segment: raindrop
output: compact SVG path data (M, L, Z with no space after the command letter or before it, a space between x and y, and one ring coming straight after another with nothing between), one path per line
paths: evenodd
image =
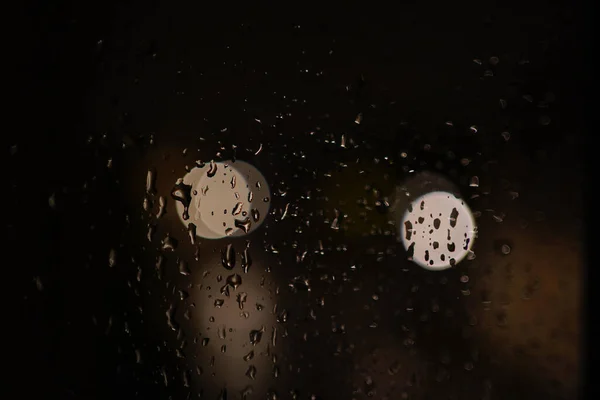
M254 350L251 350L250 352L243 356L243 360L247 362L248 361L252 360L254 357Z
M237 295L237 299L236 299L239 306L239 309L242 310L244 309L244 303L246 302L247 298L247 294L246 292L242 292L238 294Z
M247 199L248 197L248 201L250 204L253 200L253 192L251 191L249 191L248 195Z
M406 232L405 237L408 242L411 238L413 231L412 223L409 221L405 221L405 230Z
M228 276L226 280L226 282L227 284L235 289L241 285L242 283L242 279L240 275L238 274L233 274L229 276Z
M233 175L230 182L231 186L231 189L234 189L236 185L236 177L237 176Z
M507 131L505 131L501 133L502 136L505 141L509 141L511 137L511 134Z
M147 234L146 236L148 241L151 242L154 235L156 231L156 226L152 224L149 224L148 227Z
M245 374L247 377L253 380L255 379L256 374L257 370L255 366L251 365L250 365L247 370Z
M230 270L234 268L235 267L236 259L235 250L232 244L228 244L225 249L222 249L221 254L221 260L222 264L226 269Z
M115 249L111 249L109 253L109 258L108 263L111 268L117 265L117 256L116 251Z
M151 201L148 196L144 196L143 203L143 207L144 211L148 211L150 210L152 206L151 205Z
M150 194L154 194L156 192L155 188L156 178L156 171L153 169L148 169L147 173L146 182L146 193Z
M254 222L258 222L258 221L260 218L260 213L258 209L254 208L251 211L252 217L254 221Z
M159 199L159 208L156 216L157 218L161 218L166 212L166 199L164 196L160 196Z
M157 262L156 260L155 268L157 275L158 279L161 279L162 277L162 273L163 267L165 263L165 259L163 255L159 254L157 257Z
M185 220L189 219L189 207L191 200L191 192L192 186L184 184L182 179L179 179L171 191L171 197L177 201L181 203L184 208L182 215L183 219Z
M218 169L218 167L216 163L212 160L211 160L210 164L209 169L207 172L207 177L211 178L214 177Z
M245 273L247 273L252 264L252 259L250 253L249 247L246 247L242 255L241 260L241 265L244 272Z
M253 387L249 385L250 386L245 387L240 393L241 397L242 400L248 400L248 399L253 393Z
M476 176L472 176L474 177L471 177L469 185L471 187L479 187L479 178Z
M162 249L165 250L173 251L177 248L178 242L175 238L172 237L167 234L167 235L162 241Z
M289 313L288 312L285 308L278 316L277 318L277 322L282 323L283 323L287 322Z
M388 369L388 374L394 376L392 375L396 375L400 370L401 366L399 362L400 361L394 361L390 366Z
M221 308L224 304L224 300L222 299L215 299L214 303L214 307L217 308Z
M272 328L271 339L271 344L274 348L276 346L277 338L277 329L274 325Z
M238 215L242 212L243 204L242 202L238 202L234 207L232 210L231 214L234 216Z
M509 245L505 244L503 244L501 248L501 250L502 254L506 255L510 254L511 250L511 247Z
M191 272L188 266L187 262L186 262L183 260L179 260L178 267L180 274L187 276L190 275Z
M262 328L259 330L252 330L250 331L249 336L250 343L254 346L260 343L264 331L264 327L260 327Z
M167 322L168 327L172 329L170 330L177 331L178 329L178 325L173 319L176 310L174 304L171 304L169 308L166 312Z
M242 229L246 235L249 231L251 227L251 222L249 217L246 218L242 220L234 220L234 226L237 228Z
M217 328L218 337L223 340L226 338L226 329L225 325L219 325L218 330Z
M459 214L458 210L455 208L453 208L450 215L450 226L453 228L455 228Z
M355 123L357 124L361 124L363 118L363 114L361 113L359 113L355 119Z

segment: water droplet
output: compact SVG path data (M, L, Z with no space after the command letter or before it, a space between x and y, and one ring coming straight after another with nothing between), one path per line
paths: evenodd
M259 330L251 330L249 334L250 343L254 346L260 343L264 331L264 327L260 327L262 328Z
M240 393L242 400L248 400L253 393L253 387L249 385L250 386L246 386Z
M253 200L253 192L251 191L249 191L248 196L248 201L250 204Z
M242 212L243 204L242 202L238 202L234 207L232 210L231 214L234 216L238 215Z
M242 255L241 261L241 265L244 272L245 273L247 273L252 264L252 259L250 253L249 247L246 247Z
M237 295L237 300L239 307L240 311L244 309L244 305L247 299L247 293L243 292L242 292L238 294Z
M117 254L115 249L111 249L109 253L109 259L108 261L109 267L113 267L116 266L117 262Z
M499 62L499 58L495 56L491 56L493 57L490 57L489 62L492 66L496 66Z
M218 337L223 340L226 338L226 329L225 325L219 325L218 330L217 328Z
M167 234L167 235L162 241L162 249L166 251L173 251L177 248L178 242L175 238L172 237Z
M502 254L506 255L510 254L511 250L511 247L509 245L505 244L503 244L501 248L501 250Z
M212 159L210 163L209 169L207 172L207 177L211 178L214 177L217 172L218 168L218 166Z
M147 173L146 184L146 193L150 194L154 194L156 191L155 187L156 179L156 171L153 169L148 169Z
M255 379L256 374L257 370L255 366L251 365L250 365L247 370L245 374L247 377L253 380Z
M167 324L169 328L174 331L177 331L179 327L178 325L173 319L176 309L174 304L171 304L169 308L165 313L167 318Z
M157 275L158 279L162 279L162 273L163 267L165 263L165 259L163 255L161 254L160 253L157 257L157 262L156 260L155 268Z
M191 200L191 192L192 186L184 184L182 179L179 179L171 191L171 195L173 199L180 202L184 208L182 215L183 219L185 220L189 219L189 207Z
M44 288L43 283L40 277L39 276L35 276L37 277L34 277L34 281L36 286L36 289L39 291L43 291Z
M235 267L236 259L235 250L232 244L228 244L225 249L222 249L221 254L221 260L222 264L226 269L230 270L234 268Z
M509 141L511 137L511 134L507 131L505 131L501 133L502 136L505 141Z
M197 228L195 224L191 223L189 223L188 226L188 235L190 239L192 245L195 245L196 241L196 232Z
M245 232L243 233L248 233L251 227L251 222L249 217L242 220L234 220L234 225L235 227L243 230Z
M459 214L458 210L455 208L453 208L450 215L450 226L453 228L457 227L456 226Z
M156 226L152 224L149 224L148 227L147 234L146 236L148 241L151 242L156 231Z
M251 211L252 217L254 221L254 222L258 222L258 221L260 218L260 213L258 209L254 208Z
M277 320L277 322L282 323L283 323L287 322L289 314L289 312L285 309L278 315Z
M242 283L242 279L240 275L238 274L232 274L227 277L226 282L227 284L235 289L241 285Z
M254 350L251 350L251 351L244 356L243 355L243 360L247 362L248 361L253 359L254 357Z
M397 374L401 368L399 361L394 361L390 366L388 369L388 374L392 376Z
M150 210L152 206L151 201L148 196L144 196L143 203L143 207L144 211L150 211Z
M189 381L190 380L189 371L185 370L184 369L182 376L183 383L184 387L188 387L190 386Z
M234 189L236 185L236 177L237 176L233 175L230 182L231 186L231 189Z
M361 124L363 118L363 114L361 113L359 113L355 119L355 123L357 124Z
M183 260L179 260L178 267L180 274L187 276L190 275L191 272L188 266L187 262L186 262Z
M157 218L161 218L166 212L166 199L164 196L160 196L159 199L159 208L156 216Z
M471 177L469 185L471 187L479 187L479 178L476 176L472 176L474 177Z

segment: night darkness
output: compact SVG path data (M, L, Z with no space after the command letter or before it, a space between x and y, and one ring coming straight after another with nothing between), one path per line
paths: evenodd
M9 323L15 379L23 398L94 399L116 398L171 399L576 399L583 391L585 238L584 205L585 59L589 35L584 4L536 0L515 5L492 1L412 2L392 6L247 7L161 2L31 3L21 7L10 58L17 74L5 76L14 92L6 157L8 161L7 218L9 289L18 324ZM171 194L178 178L213 161L249 162L265 177L243 180L261 205L260 224L247 235L191 240ZM443 271L429 271L410 261L398 235L408 196L429 190L427 185L438 185L464 199L474 213L478 233L468 258ZM228 246L235 254L235 265L224 262ZM157 178L149 191L145 180L150 169ZM218 215L238 212L224 202ZM223 184L236 184L223 168Z

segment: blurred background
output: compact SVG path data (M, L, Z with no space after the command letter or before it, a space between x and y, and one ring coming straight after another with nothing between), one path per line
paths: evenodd
M23 3L10 57L15 74L12 118L18 128L6 133L9 189L6 228L14 274L8 283L17 316L15 378L27 397L77 399L123 398L206 399L576 399L581 391L583 369L584 215L583 205L584 57L589 35L584 4L535 0L514 5L492 2L408 2L391 7L338 5L259 7L154 1ZM243 160L262 172L270 190L270 210L261 226L246 236L191 240L170 193L176 182L201 161ZM398 235L403 193L435 175L467 201L478 225L478 235L468 259L445 271L428 271L409 261ZM228 251L236 254L233 268L221 259ZM147 191L148 170L155 180Z

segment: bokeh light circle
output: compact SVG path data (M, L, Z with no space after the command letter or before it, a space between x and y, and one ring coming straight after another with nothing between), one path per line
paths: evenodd
M183 177L183 184L191 186L191 200L187 214L190 218L184 219L184 205L180 202L176 202L177 212L182 223L187 227L192 223L196 226L196 235L208 239L218 239L230 236L243 236L256 230L263 222L268 214L271 201L271 195L268 183L265 178L256 167L246 162L238 160L234 162L228 161L206 163L193 169Z
M452 267L461 261L470 253L477 231L474 218L466 202L450 192L434 191L420 196L411 203L402 218L400 231L402 236L402 241L410 259L421 267L432 270L442 270Z

